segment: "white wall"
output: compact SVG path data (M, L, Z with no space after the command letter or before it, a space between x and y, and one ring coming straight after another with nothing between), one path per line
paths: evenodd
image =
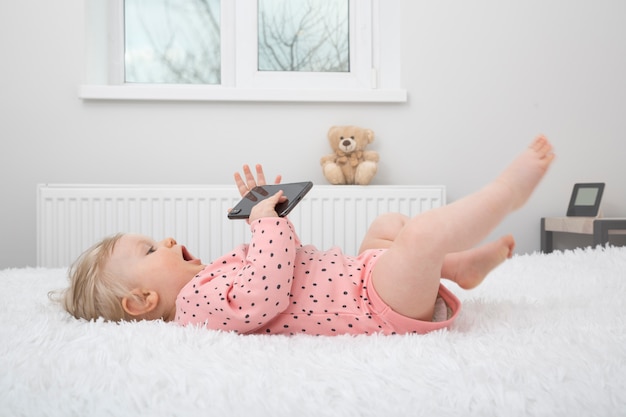
M230 183L233 171L245 163L262 162L270 175L281 172L287 180L309 179L323 184L318 158L330 151L324 133L332 124L356 124L374 129L378 137L372 148L382 155L376 184L446 184L450 202L478 188L500 170L536 133L543 132L554 141L559 159L528 205L508 219L493 234L515 233L520 253L539 250L539 217L564 214L573 182L606 181L604 212L607 216L626 215L626 179L623 159L626 151L626 1L604 0L574 4L568 0L509 2L493 0L403 1L403 85L409 92L408 104L319 104L84 102L76 97L82 74L82 2L34 0L0 3L0 49L3 57L0 69L0 189L2 193L0 208L0 268L35 265L35 184L45 182L144 183Z

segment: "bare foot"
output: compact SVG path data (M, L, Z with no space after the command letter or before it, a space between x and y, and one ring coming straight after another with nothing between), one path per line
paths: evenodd
M506 235L495 241L476 248L461 252L449 254L445 259L442 269L442 277L454 281L463 289L472 289L479 285L489 273L507 259L512 256L515 243L514 239L512 235Z
M511 200L513 210L520 208L528 199L548 169L554 159L553 147L545 136L540 135L536 137L527 149L515 159L499 177L496 182L507 186L512 193Z

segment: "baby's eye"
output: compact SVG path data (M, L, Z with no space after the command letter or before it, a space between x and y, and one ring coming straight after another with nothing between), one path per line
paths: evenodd
M148 255L156 251L156 248L153 246L151 246L148 251L147 254Z

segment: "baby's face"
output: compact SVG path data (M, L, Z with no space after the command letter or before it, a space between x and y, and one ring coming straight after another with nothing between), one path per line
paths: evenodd
M191 255L184 246L176 244L175 240L170 238L157 242L148 237L134 234L127 234L122 236L116 244L107 265L107 269L126 280L131 287L155 291L159 294L160 306L165 320L173 319L175 312L175 303L177 295L188 282L204 268L200 260Z

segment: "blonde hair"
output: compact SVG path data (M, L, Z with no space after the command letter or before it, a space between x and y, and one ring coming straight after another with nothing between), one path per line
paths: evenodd
M109 260L115 245L124 234L117 234L105 238L81 254L72 265L69 270L69 287L57 294L51 294L51 298L57 299L68 312L76 318L91 320L102 318L108 321L118 321L131 319L122 307L122 298L130 294L130 289L117 277L107 271L106 265Z

